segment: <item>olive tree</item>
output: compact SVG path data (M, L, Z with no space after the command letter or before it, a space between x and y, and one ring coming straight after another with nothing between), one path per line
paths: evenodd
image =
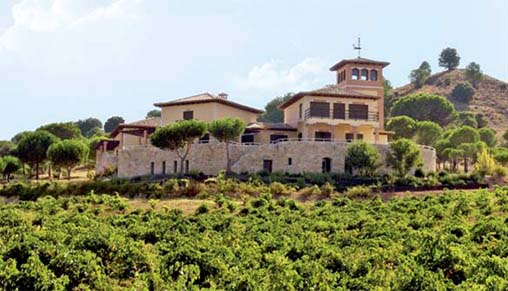
M405 177L411 170L413 168L422 164L423 162L420 150L418 146L412 141L408 139L402 138L397 140L390 143L390 149L387 154L386 159L387 163L390 167L394 169L399 177Z
M65 168L67 171L67 177L70 181L72 169L80 163L86 161L88 157L89 150L86 144L80 141L74 140L65 140L52 144L48 149L47 155L52 165Z
M362 176L371 176L375 175L377 170L381 165L381 159L379 151L373 146L368 144L363 141L355 141L347 147L347 150L345 162L346 168L351 170L353 173L357 173Z
M19 142L17 146L16 153L19 159L24 162L30 165L32 169L35 168L35 177L38 181L39 177L39 173L40 163L44 162L47 158L47 152L49 147L59 139L52 134L48 132L43 130L33 132L29 132L24 135Z
M212 136L221 142L225 142L226 146L227 172L231 172L231 163L229 146L231 142L237 140L244 131L246 126L246 125L241 119L237 118L224 118L226 119L216 120L212 121L208 126L208 130Z
M16 157L12 156L6 156L2 158L0 158L0 172L1 172L4 179L8 182L10 182L10 178L12 174L16 172L21 168L21 164L20 160Z
M184 173L184 168L183 164L191 150L192 144L196 139L204 135L207 127L206 123L196 120L184 120L157 129L150 137L151 144L161 149L175 151L180 159L180 173Z

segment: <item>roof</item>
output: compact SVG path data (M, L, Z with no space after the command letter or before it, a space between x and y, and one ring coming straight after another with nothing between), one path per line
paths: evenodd
M137 124L139 125L133 124L119 124L115 129L110 135L111 137L115 137L121 132L125 129L129 129L129 131L124 131L124 133L133 134L133 135L142 136L144 131L146 130L148 134L149 134L153 133L158 126Z
M336 71L341 67L347 64L353 63L355 64L359 64L378 65L382 65L380 66L385 67L390 64L389 62L379 61L363 58L358 57L360 58L350 59L346 59L342 60L330 68L330 71Z
M255 123L250 123L246 128L246 129L251 130L279 130L292 131L296 131L297 129L287 124L283 123L279 123L261 122L253 122Z
M126 124L129 125L142 125L153 126L158 127L162 125L162 119L159 117L155 117L153 118L148 118L130 123Z
M298 93L294 95L288 100L280 105L279 106L280 109L284 109L295 102L301 98L305 96L310 96L333 97L348 97L368 99L379 99L379 97L358 92L352 90L347 88L341 87L337 85L328 85L324 87L316 90L310 91L303 91Z
M167 102L155 103L154 106L163 107L181 105L197 104L204 103L210 103L214 102L218 103L237 108L243 110L258 114L264 112L261 110L234 102L222 97L215 96L207 92L200 94L178 99L171 101Z

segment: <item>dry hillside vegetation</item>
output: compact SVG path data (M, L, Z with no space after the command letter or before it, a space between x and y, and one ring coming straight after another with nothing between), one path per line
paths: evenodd
M483 114L488 121L490 126L500 134L508 127L508 83L496 79L485 74L483 75L483 79L475 89L475 93L470 104L461 103L457 102L450 97L452 91L457 84L469 82L466 76L464 69L456 69L456 70L440 72L429 77L425 85L420 88L416 88L412 83L398 88L394 90L395 98L399 98L412 93L430 93L444 96L454 102L456 109L462 111L469 111Z

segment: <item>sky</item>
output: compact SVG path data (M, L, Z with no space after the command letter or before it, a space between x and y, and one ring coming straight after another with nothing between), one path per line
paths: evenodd
M228 93L230 99L261 109L274 97L297 91L315 89L335 82L335 76L328 68L341 59L357 57L352 45L361 36L363 57L390 62L383 75L396 86L407 84L410 71L427 59L435 72L440 71L437 58L444 47L455 47L460 54L462 67L473 61L480 64L484 72L500 80L508 81L508 0L437 0L415 1L400 0L312 1L288 0L216 0L212 1L178 0L0 0L0 140L9 139L18 132L35 129L43 124L97 117L104 122L109 116L120 115L128 122L143 119L154 103L188 96L203 92Z

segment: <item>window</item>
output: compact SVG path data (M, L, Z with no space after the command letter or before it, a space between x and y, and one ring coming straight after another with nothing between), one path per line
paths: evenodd
M193 111L184 111L183 114L183 119L185 120L189 120L193 119Z
M374 70L374 69L370 71L370 76L372 81L377 81L378 79L378 74L377 70Z
M330 116L330 104L327 102L311 102L310 105L310 117L314 117L329 118Z
M155 166L154 162L151 162L150 165L150 174L153 175L154 175Z
M366 69L362 69L361 72L361 80L366 80L370 79L368 77L368 70Z
M199 140L199 143L209 143L210 139L210 136L207 132L206 134L202 136Z
M272 173L272 167L273 163L272 160L263 160L263 170L269 173Z
M254 134L250 133L246 134L243 134L241 137L241 143L248 144L253 144L254 142Z
M352 71L352 80L358 80L359 78L359 70L357 68L353 68Z
M270 143L275 143L280 141L287 140L288 136L286 135L285 135L274 134L270 135Z
M357 134L356 137L357 140L363 140L363 134Z
M288 158L288 165L292 165L292 158Z
M297 136L299 141L301 140L303 136L301 132L299 132Z
M186 160L185 163L185 173L188 173L189 171L189 160Z
M329 132L322 132L319 131L315 132L315 140L318 141L331 141L331 133Z
M173 172L176 173L178 172L178 162L175 160L173 164Z
M333 106L333 118L336 119L345 119L345 104L341 103L334 103Z
M301 102L299 105L299 118L302 119L303 111L303 106L302 108L303 104Z
M350 104L349 107L349 119L358 120L368 120L368 105L360 104Z
M350 142L354 140L354 134L352 133L346 133L345 138L347 142Z
M166 163L164 160L162 163L162 175L166 175Z
M331 171L331 159L329 158L323 158L322 161L322 173L330 173Z

